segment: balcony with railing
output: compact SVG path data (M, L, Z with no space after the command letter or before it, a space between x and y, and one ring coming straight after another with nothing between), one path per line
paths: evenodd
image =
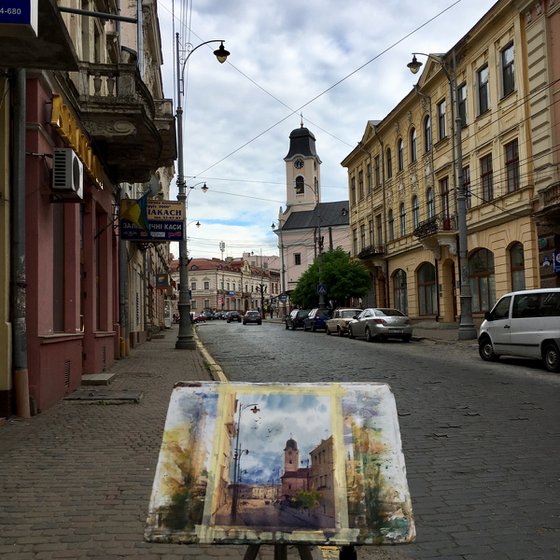
M448 234L457 230L455 216L447 216L442 213L420 223L413 233L414 236L421 239L443 233Z
M361 259L368 259L385 255L385 248L381 245L370 245L365 247L360 251L358 252L357 257Z
M441 213L420 223L413 232L413 234L425 248L432 251L436 258L440 258L441 246L447 246L451 254L456 254L457 248L457 234L458 234L456 217Z
M98 152L105 164L110 179L115 182L144 182L149 180L152 173L160 167L172 165L176 157L175 125L172 102L166 99L154 100L139 72L135 52L123 49L120 64L109 64L80 62L79 71L74 79L78 94L82 120L87 131L95 143Z
M556 224L560 219L560 183L556 183L540 191L539 190L535 214L539 218Z

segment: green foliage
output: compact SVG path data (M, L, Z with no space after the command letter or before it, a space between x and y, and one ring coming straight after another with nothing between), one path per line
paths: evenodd
M302 491L304 490L298 492L294 498L294 506L298 508L305 508L312 509L320 503L321 495L318 491L314 490Z
M343 249L338 249L324 253L316 259L309 269L301 276L295 289L290 296L293 304L306 308L316 307L318 303L317 285L321 282L327 286L327 300L334 307L347 305L350 298L355 297L363 297L371 287L371 280L369 272L360 261L351 259ZM322 259L320 274L319 259Z

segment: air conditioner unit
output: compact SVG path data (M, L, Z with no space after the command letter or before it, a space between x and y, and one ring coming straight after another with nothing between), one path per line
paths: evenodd
M83 199L83 165L75 152L70 148L55 148L54 152L53 175L53 189L57 194L65 197Z

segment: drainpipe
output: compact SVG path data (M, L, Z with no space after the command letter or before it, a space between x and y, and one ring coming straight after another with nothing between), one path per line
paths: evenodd
M120 357L122 358L128 355L129 341L129 279L127 242L119 237L119 278L120 296L119 300L120 314L120 328L119 351ZM120 206L120 199L124 197L125 188L121 183L121 188L119 200L119 208Z
M26 70L17 68L14 72L14 93L13 108L14 122L12 167L13 165L12 198L11 242L11 310L13 330L13 345L12 349L13 365L13 379L16 401L16 414L21 417L27 418L31 417L30 408L28 366L27 357L26 308L26 261L25 244L26 240L25 231L25 128L26 114L25 110L26 92Z

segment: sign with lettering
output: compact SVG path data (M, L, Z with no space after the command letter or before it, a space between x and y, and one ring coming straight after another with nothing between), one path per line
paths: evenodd
M38 0L0 0L0 36L17 36L26 35L36 37L38 32Z
M386 383L327 383L269 384L197 382L176 385L171 396L149 507L145 536L146 540L158 543L339 545L382 544L403 544L415 540L415 530L394 396Z
M145 194L141 199L122 199L120 206L120 233L123 240L147 242L158 242L179 241L183 239L184 217L182 202L147 198Z

